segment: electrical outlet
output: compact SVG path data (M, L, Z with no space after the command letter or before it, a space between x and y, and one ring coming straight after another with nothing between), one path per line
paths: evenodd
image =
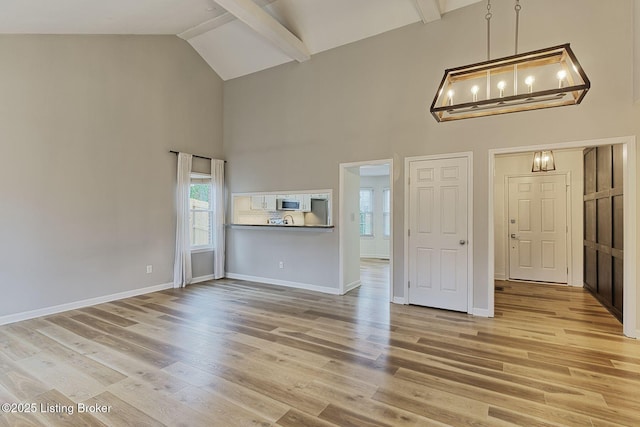
M279 268L282 269L284 268L284 263L285 262L281 261L279 263Z
M152 265L147 265L146 268L146 273L148 274L152 273L153 269Z

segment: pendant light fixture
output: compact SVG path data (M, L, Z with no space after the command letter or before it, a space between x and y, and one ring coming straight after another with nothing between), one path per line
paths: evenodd
M446 70L429 110L438 122L554 107L580 104L590 87L590 82L568 43L530 52L518 54L520 0L516 0L515 9L516 14L515 55L492 60L490 58L490 42L491 0L487 0L487 61Z
M556 169L555 165L555 161L553 151L538 151L534 153L532 167L532 172L545 172L552 171Z

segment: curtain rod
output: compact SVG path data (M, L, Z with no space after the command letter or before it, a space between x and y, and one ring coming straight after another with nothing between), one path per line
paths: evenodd
M203 156L195 155L191 155L194 157L208 160L212 160L212 158ZM171 153L178 155L179 153L179 152L171 150L168 152ZM225 161L224 159L224 163L227 163L226 159Z

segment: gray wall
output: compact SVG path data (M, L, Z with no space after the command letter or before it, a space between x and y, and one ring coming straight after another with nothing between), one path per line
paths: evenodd
M232 192L267 191L277 188L334 188L334 218L340 201L338 190L339 163L389 158L395 158L394 167L400 173L394 179L394 295L403 297L404 236L402 232L404 212L403 159L410 156L466 151L473 151L474 211L474 308L487 309L488 266L488 150L492 148L545 144L637 134L640 130L640 108L633 104L633 53L632 0L620 0L615 6L596 0L542 0L526 4L521 16L520 51L525 51L570 42L594 86L582 105L437 124L427 111L445 69L485 60L485 4L480 3L449 13L440 21L425 25L419 23L316 55L309 62L289 64L226 82L224 88L224 146L229 165L228 183ZM513 53L513 5L494 5L492 35L494 56L505 56ZM270 251L272 235L254 233L251 238L230 233L229 240L234 252L241 253L250 245L253 252ZM313 241L327 270L337 272L338 233ZM291 234L279 237L281 256L297 253L308 243ZM250 268L256 276L270 277L271 270L254 266L251 259L233 260L230 271L241 273ZM301 267L316 271L319 260L308 258ZM339 279L335 273L329 277L335 282Z
M6 36L0 36L0 138L1 144L0 169L0 284L3 294L0 300L0 316L171 282L175 239L174 193L176 168L176 157L167 153L171 149L212 156L222 156L222 82L187 43L174 36ZM153 265L153 274L145 274L147 264Z

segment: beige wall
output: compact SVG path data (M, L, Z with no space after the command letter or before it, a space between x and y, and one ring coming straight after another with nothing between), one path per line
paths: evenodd
M0 303L0 316L32 310L171 282L175 239L174 195L176 158L167 152L171 149L212 156L222 156L222 82L187 43L172 36L10 36L0 36L0 142L0 283L3 293ZM147 264L153 265L153 274L145 274Z
M402 159L409 156L468 151L474 152L474 236L474 307L485 310L488 305L488 149L554 143L636 134L639 130L640 113L633 103L633 53L632 0L620 0L615 7L597 0L541 0L527 3L522 13L520 47L524 51L570 42L592 82L592 89L581 106L544 110L437 124L427 111L445 68L468 64L485 59L485 4L480 3L446 14L442 20L427 25L416 24L316 55L309 62L289 64L226 82L224 89L224 132L225 154L230 163L228 179L232 191L260 191L285 187L294 178L300 188L333 188L338 201L338 163L390 158L395 158L394 217L395 296L402 297L404 284L403 269L404 250L403 221L404 212ZM494 5L493 34L493 53L498 56L512 54L513 30L512 7ZM338 252L337 234L319 242L327 270L337 271L337 257L327 255ZM293 235L279 251L299 252L301 243ZM251 241L253 248L269 248L269 241L260 235ZM249 266L247 261L233 263L234 271L240 273ZM302 267L316 268L316 260L308 259ZM337 282L337 274L331 274L332 281Z
M557 170L549 173L557 174L570 175L567 188L570 204L567 210L567 222L571 230L571 239L567 247L571 250L567 260L570 270L569 285L583 287L583 157L582 150L555 150L554 155ZM497 156L495 160L494 189L494 244L495 266L494 272L496 279L506 280L508 271L508 226L506 217L507 213L507 196L508 188L505 181L508 176L541 175L531 173L533 153L518 154Z

